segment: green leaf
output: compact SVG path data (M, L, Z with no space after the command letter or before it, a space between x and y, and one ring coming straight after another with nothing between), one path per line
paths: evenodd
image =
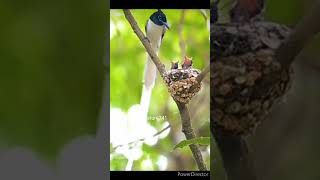
M188 140L184 140L177 144L174 148L174 149L181 148L185 148L183 147L188 146L194 144L206 145L210 145L210 137L198 137L200 138L196 138Z
M128 158L127 160L124 156L117 154L115 155L114 155L110 161L112 161L109 163L113 165L109 167L111 168L110 169L111 171L124 170L128 162Z

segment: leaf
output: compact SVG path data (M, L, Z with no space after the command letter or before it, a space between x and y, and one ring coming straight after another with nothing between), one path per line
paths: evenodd
M188 146L194 144L206 145L210 145L210 137L198 137L200 138L195 138L188 140L184 140L177 144L174 148L174 149L181 148L185 148L183 147Z

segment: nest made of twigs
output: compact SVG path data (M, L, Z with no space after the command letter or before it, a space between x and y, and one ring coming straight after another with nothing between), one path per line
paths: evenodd
M189 68L187 69L172 69L168 71L165 77L165 80L168 86L168 88L169 92L174 99L179 102L184 104L188 104L191 99L199 92L201 88L201 83L196 82L196 77L198 76L200 72L198 69Z
M275 50L287 36L289 33L289 29L281 25L270 23L256 22L240 26L239 24L217 25L213 31L211 46L211 53L213 61L213 67L211 75L211 112L213 127L227 134L240 135L247 135L252 133L259 123L263 121L275 103L280 101L290 88L292 76L292 68L283 69L280 64L275 58Z

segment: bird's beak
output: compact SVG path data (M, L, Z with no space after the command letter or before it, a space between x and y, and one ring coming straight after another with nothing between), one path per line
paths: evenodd
M166 29L170 29L170 27L168 23L164 22L163 23L166 28Z

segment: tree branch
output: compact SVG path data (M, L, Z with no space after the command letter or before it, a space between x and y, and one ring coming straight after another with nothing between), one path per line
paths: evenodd
M196 137L194 131L193 131L190 119L189 111L185 104L183 104L177 101L175 101L177 105L180 112L182 124L182 130L185 135L187 140L188 140L192 139ZM198 145L193 144L189 146L193 154L195 160L198 166L199 170L203 171L207 171L207 168L203 160L201 152Z
M223 159L223 163L228 179L229 180L257 180L252 159L249 155L250 153L249 152L247 143L245 137L229 135L224 134L214 129L212 133L213 133L214 136L220 151L221 155Z
M198 84L200 84L205 77L208 72L210 72L210 70L213 66L213 62L212 64L210 63L204 70L200 72L200 73L196 78L196 82L198 83L195 83L195 84L191 86L189 91L193 91L196 87L197 89Z
M213 63L211 65L211 63L202 71L201 72L196 78L197 82L200 83L201 83L201 82L205 77L208 72L209 74L211 67L212 69Z
M166 73L165 67L161 62L158 56L156 55L151 46L150 43L144 35L138 26L134 18L131 13L129 9L123 9L126 18L130 24L133 30L140 40L146 49L152 60L155 64L157 68L160 73L163 80L164 80ZM185 104L181 104L180 102L176 101L175 101L177 105L180 112L181 119L183 132L188 140L191 139L195 138L195 135L191 126L191 124L189 112ZM204 171L207 170L206 166L203 160L201 152L198 146L196 145L190 145L190 148L193 154L193 156L196 162L199 169Z
M301 20L287 40L280 46L276 52L276 57L285 69L291 65L295 58L301 51L314 35L316 35L320 30L320 25L319 21L320 17L320 0L316 0L311 11Z

